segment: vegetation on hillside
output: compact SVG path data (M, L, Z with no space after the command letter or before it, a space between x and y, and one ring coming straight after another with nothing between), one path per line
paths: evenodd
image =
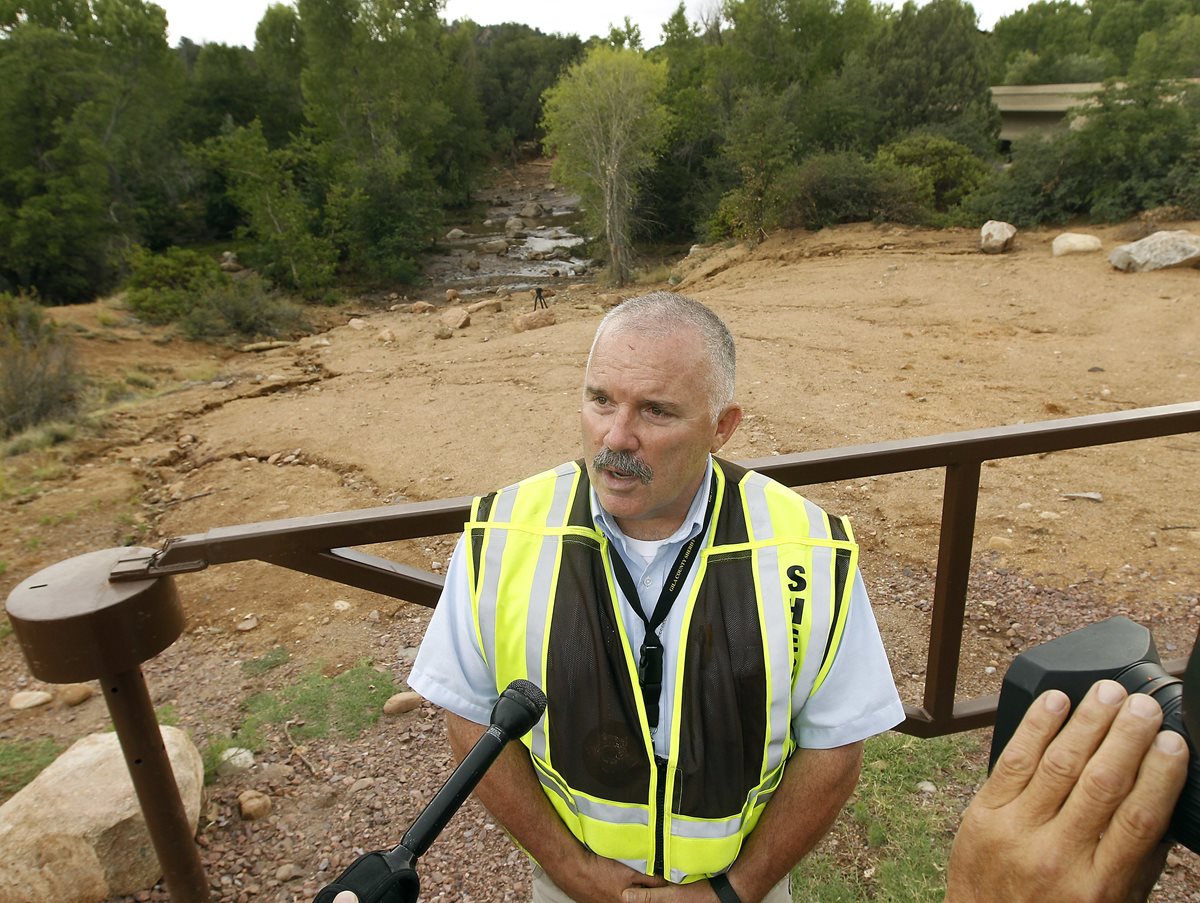
M300 301L326 303L344 286L390 286L419 279L420 258L442 231L445 212L472 205L485 165L544 147L557 156L556 176L580 192L597 253L608 258L607 278L624 283L636 267L636 243L759 238L773 229L883 219L937 225L1001 218L1023 225L1087 217L1112 220L1164 205L1200 217L1200 86L1173 80L1200 74L1200 0L1037 1L982 33L974 8L964 0L935 0L894 9L865 0L732 0L692 21L681 3L665 24L662 44L646 50L640 30L627 19L599 37L548 35L525 25L443 21L439 0L306 0L270 6L257 26L253 48L167 41L164 11L146 0L19 0L0 11L0 287L8 311L82 301L121 287L134 314L200 339L275 337L301 328ZM51 334L21 313L4 338L4 383L30 401L6 412L6 432L70 412L78 387ZM990 83L1109 78L1072 116L1072 128L1049 138L1019 140L1001 157ZM233 249L255 275L233 279L217 265L216 250ZM22 388L31 377L45 382L35 393Z
M588 41L513 24L491 26L443 21L439 0L307 0L270 6L258 24L253 48L166 41L166 14L147 0L23 0L0 11L0 273L0 291L36 294L43 304L83 301L120 286L143 249L231 246L276 290L324 301L339 283L390 285L418 279L420 257L440 232L444 211L472 203L484 165L550 138L563 174L586 198L595 236L605 238L612 278L623 281L631 269L631 241L757 236L779 226L817 226L850 218L893 217L930 223L972 219L997 197L1029 223L1079 215L1111 218L1153 204L1194 205L1198 137L1194 91L1164 80L1200 75L1200 1L1039 0L981 33L974 8L963 0L940 0L894 9L864 0L731 0L693 22L682 3L665 24L663 43L649 50L629 20ZM1110 78L1097 110L1087 111L1089 127L1042 146L1012 148L1015 173L998 175L998 116L989 83ZM575 96L614 77L616 62L654 83L628 94L636 151L588 168L572 161L581 131L601 129L614 148L623 118L596 119L595 105ZM606 59L611 71L593 85L580 76ZM1114 149L1103 138L1114 124L1123 140ZM933 160L903 149L935 149Z

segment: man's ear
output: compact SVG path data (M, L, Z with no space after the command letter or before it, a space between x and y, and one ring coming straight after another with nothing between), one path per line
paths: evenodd
M709 450L715 454L726 444L736 430L743 417L743 411L737 403L729 405L722 413L715 424L713 440Z

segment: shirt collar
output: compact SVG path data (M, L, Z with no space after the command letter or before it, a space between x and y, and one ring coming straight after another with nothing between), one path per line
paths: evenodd
M666 544L686 541L699 532L702 527L708 496L708 491L713 475L712 457L710 453L707 458L704 477L696 491L687 514L679 528L662 542ZM590 487L590 504L593 521L611 540L615 541L627 539L612 516L602 508L594 487Z

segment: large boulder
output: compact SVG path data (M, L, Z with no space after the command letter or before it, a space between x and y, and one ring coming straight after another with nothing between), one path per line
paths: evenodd
M1070 254L1083 253L1091 253L1101 250L1102 242L1097 236L1080 233L1065 232L1055 237L1052 243L1052 255L1056 257Z
M86 736L71 747L0 808L0 903L27 903L31 900L53 900L57 903L91 903L106 897L128 895L153 886L162 874L116 734L102 733ZM199 820L204 768L200 754L183 730L165 726L160 730L193 833Z
M1136 242L1119 246L1110 253L1109 262L1113 267L1126 272L1142 272L1168 268L1200 266L1200 235L1182 230L1156 232Z
M980 233L980 250L985 253L994 254L1003 253L1010 250L1017 231L1013 225L1000 221L989 220L982 227Z

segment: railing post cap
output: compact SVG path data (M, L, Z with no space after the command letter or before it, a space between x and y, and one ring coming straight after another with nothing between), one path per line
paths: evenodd
M18 584L8 595L6 611L34 677L53 683L79 682L131 671L166 648L180 636L185 625L182 608L171 577L159 577L127 582L109 582L110 571L119 560L141 552L152 554L154 550L121 547L84 554L49 566Z

